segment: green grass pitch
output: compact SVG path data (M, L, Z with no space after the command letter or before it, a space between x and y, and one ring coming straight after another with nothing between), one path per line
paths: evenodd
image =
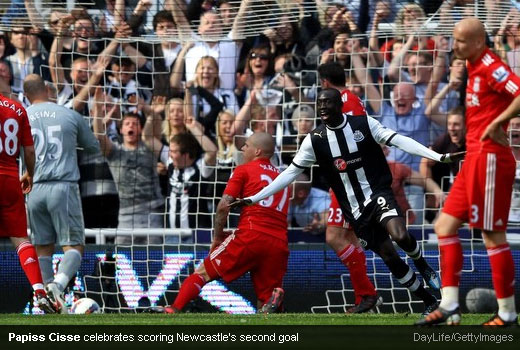
M290 313L284 314L254 315L233 315L214 313L210 314L190 313L171 315L139 313L140 314L104 314L82 315L36 315L0 314L0 325L411 325L422 316L418 314L369 314L349 315L336 313L332 314ZM488 320L491 314L462 314L462 325L479 325Z

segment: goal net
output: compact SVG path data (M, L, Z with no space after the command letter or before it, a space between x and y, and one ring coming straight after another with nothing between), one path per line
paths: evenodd
M448 3L426 14L420 6L399 1L372 3L365 9L360 1L301 1L263 0L204 2L205 9L187 5L183 0L108 2L102 9L96 1L34 1L32 6L1 0L1 29L11 42L10 51L3 54L13 78L1 90L25 102L21 88L24 77L36 70L46 78L51 96L58 102L83 114L97 136L110 146L111 152L89 155L79 150L80 184L88 241L101 247L89 261L88 273L81 272L70 293L70 299L84 295L96 299L106 312L137 312L149 306L172 304L183 280L196 269L209 251L215 210L232 171L243 160L240 149L246 137L257 131L272 133L278 147L272 163L283 168L289 164L306 134L316 126L315 100L320 84L316 66L328 62L338 62L345 68L347 87L362 99L370 115L429 147L447 131L449 114L464 102L464 71L457 77L451 55L451 33L456 22L467 16L478 16L486 25L492 47L501 52L515 72L520 71L519 53L514 48L520 16L505 0L494 6L479 0L461 7ZM309 197L321 210L291 216L289 237L297 251L290 259L288 275L296 280L304 275L290 275L297 261L312 264L316 256L335 267L318 295L302 312L343 312L353 304L353 292L348 272L325 244L324 229L318 224L328 213L328 200ZM432 225L443 199L430 190L410 185L409 176L396 186L406 191L408 229L418 240L428 262L439 271L439 256ZM256 305L246 277L231 285L216 280L202 288L201 301L189 306L192 311L217 311L248 314L256 312ZM422 303L392 277L380 258L366 251L368 274L384 301L378 312L420 312ZM486 256L479 233L464 229L461 234L465 257L463 275L477 282L479 272L489 277L480 267ZM298 182L305 188L329 189L317 166ZM421 173L421 160L400 155L391 150L388 158L394 162L406 161L407 168ZM438 185L446 194L455 175L439 169ZM404 126L395 118L400 107L418 119ZM413 88L413 102L401 101L400 84ZM228 229L236 228L240 212L230 212ZM299 255L306 242L323 243L319 248L309 245L313 253ZM31 51L37 58L21 64L21 52ZM139 131L124 122L133 116L140 124ZM293 192L292 205L299 206ZM179 148L185 158L175 155ZM62 258L55 254L55 265ZM409 266L414 264L402 254ZM23 31L23 43L17 36ZM518 200L512 209L520 209ZM177 135L192 135L187 139Z

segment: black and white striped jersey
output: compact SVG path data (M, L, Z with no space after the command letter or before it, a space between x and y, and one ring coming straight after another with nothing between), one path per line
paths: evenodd
M365 207L381 192L391 192L392 176L380 144L388 144L397 133L383 126L376 119L366 116L352 116L344 115L344 120L342 124L334 128L328 127L323 124L318 127L307 135L293 160L295 167L306 168L316 163L323 169L345 215L347 219L351 221L359 219Z

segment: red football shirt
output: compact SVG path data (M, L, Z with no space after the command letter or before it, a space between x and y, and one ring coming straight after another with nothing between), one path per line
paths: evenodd
M33 139L31 134L31 130L28 118L25 110L22 105L0 94L0 175L4 175L16 177L19 177L17 158L20 152L20 148L24 146L29 146L33 145Z
M506 148L494 142L490 138L480 143L480 138L486 127L507 108L514 98L520 94L520 80L502 60L488 48L487 48L475 63L467 62L468 80L466 91L466 145L468 153L478 152L482 150L488 152L499 153ZM505 131L508 125L504 125Z
M290 194L289 187L253 205L244 207L242 210L239 221L238 228L245 230L250 229L262 232L278 238L287 241L287 217ZM275 179L280 173L278 169L270 163L269 159L261 158L244 164L237 167L231 175L224 193L235 198L244 198L256 194Z
M359 97L349 90L347 88L341 92L341 96L343 104L342 109L342 113L349 115L359 116L366 115L366 110L363 103Z

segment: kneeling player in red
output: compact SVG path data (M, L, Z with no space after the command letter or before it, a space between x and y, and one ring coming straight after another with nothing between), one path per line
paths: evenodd
M271 313L282 310L283 295L282 282L286 272L289 254L287 236L287 215L290 195L287 188L254 205L242 209L237 231L227 236L224 230L230 209L228 205L238 198L242 198L256 193L274 180L279 174L278 169L270 163L270 159L274 153L275 146L272 136L266 133L255 133L248 138L243 148L245 164L238 166L231 175L217 210L214 227L214 236L209 255L193 274L184 281L172 306L151 308L151 312L175 313L181 311L188 302L196 298L205 284L213 280L222 279L228 283L249 272L251 277L257 298L258 312Z

